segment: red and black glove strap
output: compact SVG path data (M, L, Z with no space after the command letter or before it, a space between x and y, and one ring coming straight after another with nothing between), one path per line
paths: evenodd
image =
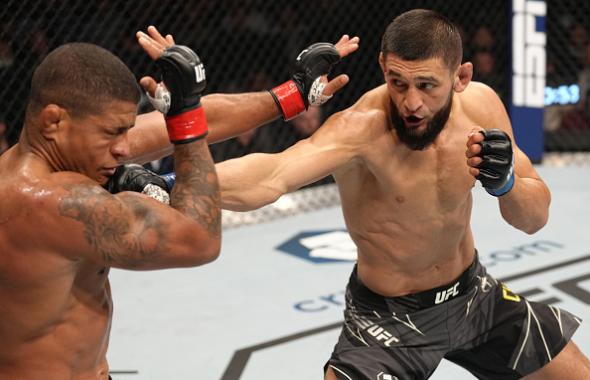
M175 144L182 144L191 142L202 138L206 136L208 132L207 122L203 108L200 105L198 108L172 116L166 116L166 124L169 137L171 142Z
M282 111L285 122L292 119L302 112L306 110L304 102L300 92L297 86L293 80L288 81L271 89L270 92L275 101Z

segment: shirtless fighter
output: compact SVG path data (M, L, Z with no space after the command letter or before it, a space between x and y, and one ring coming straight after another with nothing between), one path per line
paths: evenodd
M141 194L125 192L113 196L102 187L114 172L119 160L129 154L127 132L134 126L140 92L134 76L122 62L108 51L91 44L73 43L62 46L50 53L34 72L24 128L18 143L0 157L0 222L0 380L108 379L106 355L112 312L112 301L107 277L110 267L138 270L194 266L215 260L220 250L220 216L217 178L206 142L207 126L200 104L200 94L206 83L191 81L193 69L201 64L195 53L186 49L161 57L156 64L167 68L165 81L184 85L169 86L173 97L167 119L176 162L177 183L171 195L170 207Z
M386 83L370 91L350 108L331 117L313 136L276 155L254 154L217 164L223 208L248 211L273 202L282 195L332 173L339 188L346 226L358 249L358 262L347 285L344 328L326 367L326 380L427 379L444 357L483 379L590 379L590 364L570 339L582 320L556 307L535 303L513 293L492 277L478 261L470 223L473 187L477 179L498 201L502 217L514 227L532 235L546 224L551 194L524 153L515 145L510 121L498 96L487 86L472 81L472 63L461 63L463 47L458 29L444 17L429 10L413 10L397 16L383 34L379 63Z
M22 135L18 143L0 157L0 194L0 308L0 380L108 379L107 350L112 310L108 273L110 267L139 270L202 265L216 259L220 245L220 217L217 179L205 140L208 127L200 101L205 79L195 77L196 69L203 71L199 58L187 48L174 46L171 36L164 38L153 27L138 41L162 70L171 101L166 105L166 118L154 113L137 118L141 131L139 141L151 148L175 152L177 183L169 198L171 208L145 195L127 192L111 195L102 186L118 192L125 183L109 181L120 161L127 159L132 151L128 137L135 128L139 89L132 73L112 53L93 45L76 43L64 45L49 54L35 71ZM281 114L269 92L238 95L210 95L209 100L213 140L226 138ZM277 104L286 107L285 115L293 116L305 108L313 80L304 74L319 73L316 68L306 66L323 60L324 54L316 54L301 65L300 83L291 82L274 90ZM316 87L314 96L322 100L348 82L347 76L339 76L323 86ZM344 56L358 49L358 38L344 38L326 54ZM241 105L245 114L230 110L223 112L223 106ZM147 76L141 80L148 87L156 82ZM244 114L252 116L252 120L242 121ZM298 92L287 92L295 86Z

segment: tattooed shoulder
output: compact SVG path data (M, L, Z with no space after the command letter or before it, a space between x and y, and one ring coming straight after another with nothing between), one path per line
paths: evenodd
M66 192L60 199L58 203L59 214L64 217L70 218L82 224L85 240L101 257L105 264L121 264L127 266L137 266L161 253L165 242L165 234L157 220L157 216L150 212L138 197L127 197L124 203L98 186L89 184L72 184L63 186Z

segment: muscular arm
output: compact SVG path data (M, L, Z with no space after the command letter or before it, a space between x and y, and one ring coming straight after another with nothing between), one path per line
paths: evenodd
M515 180L513 188L506 194L498 198L500 210L503 217L507 222L516 228L531 235L540 229L547 223L551 196L548 188L538 174L529 159L518 147L515 141L511 124L503 104L493 90L481 84L477 84L481 104L488 105L481 121L481 125L487 129L496 128L501 129L509 135L512 141L515 166L514 165ZM476 136L479 140L482 136Z
M248 130L258 127L278 118L281 114L269 92L259 92L236 94L213 94L203 97L201 101L205 110L210 132L207 137L207 142L211 144L236 136ZM169 141L162 113L156 111L137 116L136 126L129 131L130 155L126 162L144 163L168 155L172 153L172 146Z
M277 118L282 112L269 92L263 92L236 94L213 94L200 98L207 117L209 128L208 143L219 142L265 124ZM123 163L144 163L164 156L172 152L168 139L163 118L158 112L138 116L136 126L130 133L130 155ZM138 32L137 37L140 45L152 59L156 59L165 49L174 45L174 41L170 35L163 37L155 27L151 26L147 28L149 36L142 32ZM325 59L327 52L320 49L323 53L312 54L311 51L319 51L312 46L304 50L298 57L298 62L302 65L298 70L309 75L313 74L319 76L329 73L330 66L318 65L319 62ZM342 59L358 49L359 38L343 35L335 45L336 50ZM326 84L322 94L330 96L348 84L348 77L342 74L329 81L325 75ZM290 104L292 97L283 92L280 98L281 107L285 107L285 103ZM150 93L155 91L156 82L152 81ZM309 58L301 58L307 53ZM307 97L307 92L301 96ZM291 104L289 108L293 112Z
M516 228L529 234L533 234L539 230L547 223L551 198L549 189L537 173L527 156L516 146L514 146L515 162L515 181L513 189L504 196L499 197L499 204L502 216L507 222Z
M307 184L326 176L351 161L361 159L363 150L366 146L364 137L355 126L361 125L366 122L367 116L349 111L332 116L312 137L301 141L283 152L276 154L252 154L217 164L216 168L220 182L222 208L238 211L244 211L258 208L275 201L284 194L295 190Z
M220 244L220 218L218 185L213 165L205 141L200 141L175 147L177 182L171 197L171 208L141 194L127 192L111 195L95 183L77 175L57 173L56 180L68 183L55 191L54 202L47 203L48 224L54 227L44 237L53 243L56 250L74 259L85 258L102 265L130 269L152 269L200 265L211 261L218 256ZM59 176L68 176L65 180Z

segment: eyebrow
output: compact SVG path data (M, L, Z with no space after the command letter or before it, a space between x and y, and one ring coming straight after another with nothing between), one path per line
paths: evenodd
M438 79L431 75L420 75L422 76L418 76L414 79L425 81L429 81L432 82L439 83ZM398 72L391 69L389 69L387 73L388 76L401 77L403 76Z
M122 132L127 131L134 127L135 124L132 124L128 125L119 125L111 128L118 132Z

